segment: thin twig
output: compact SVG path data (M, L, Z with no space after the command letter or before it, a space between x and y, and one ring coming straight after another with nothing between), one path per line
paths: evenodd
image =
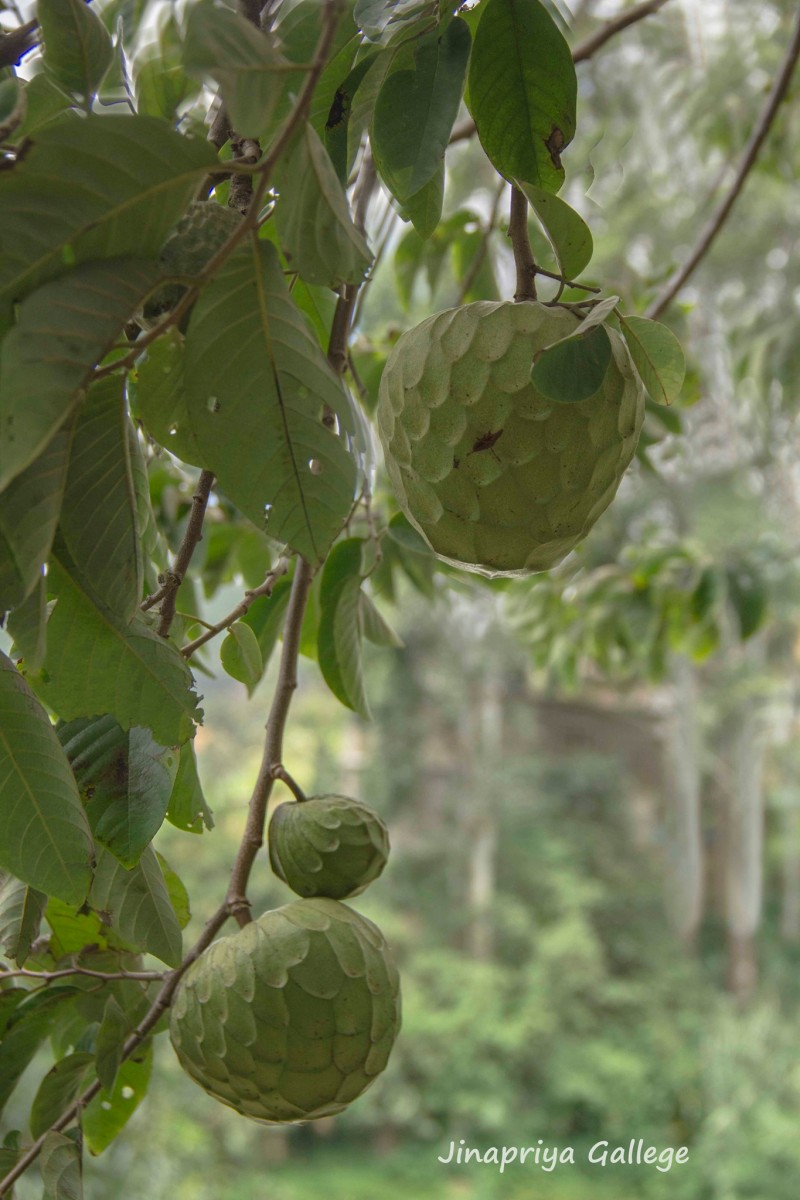
M635 23L658 12L669 0L645 0L645 2L625 11L616 18L610 20L603 25L592 35L574 49L573 54L573 60L576 64L589 59L609 40Z
M214 480L214 474L204 469L199 478L197 488L192 498L192 506L184 535L172 568L165 573L165 594L161 603L159 624L157 631L161 637L167 638L175 615L178 591L191 561L195 548L202 538L202 528L210 493Z
M537 296L535 283L536 265L534 260L528 232L527 215L528 204L524 194L518 187L512 187L510 220L507 234L511 240L516 270L516 288L514 296L515 302L535 300Z
M264 827L267 808L275 778L273 772L281 763L283 755L283 738L291 701L297 686L297 668L301 632L307 600L313 577L313 569L305 559L298 557L294 574L284 630L278 679L266 727L266 735L260 768L250 801L246 826L232 871L226 901L226 910L242 927L251 921L250 904L246 894L251 869L264 840Z
M290 790L298 802L304 802L308 799L305 794L296 781L290 774L283 765L279 763L272 768L273 779L282 781Z
M547 270L537 264L536 269L536 273L545 277L559 282L562 286L562 291L567 288L577 289L593 293L599 293L603 290L598 287L567 279L561 274Z
M122 970L117 972L102 972L75 965L71 967L52 971L39 971L27 969L5 970L0 970L0 980L4 981L15 978L28 978L46 982L75 975L86 976L107 981L129 980L138 981L160 981L164 979L166 973L149 971L131 972Z
M800 9L798 9L793 35L780 69L757 121L744 148L734 177L728 190L712 213L700 234L693 250L683 265L675 271L662 290L646 310L646 316L654 320L668 307L709 249L727 218L768 135L779 108L788 91L800 53Z
M246 590L243 598L234 609L218 622L208 626L205 632L181 648L180 653L188 660L198 649L244 616L256 599L263 596L270 597L278 579L287 573L290 559L285 553L277 561L266 576L262 583L255 588Z
M0 68L4 68L17 65L22 57L38 44L38 39L35 35L39 27L38 21L34 19L19 27L7 32L0 33Z

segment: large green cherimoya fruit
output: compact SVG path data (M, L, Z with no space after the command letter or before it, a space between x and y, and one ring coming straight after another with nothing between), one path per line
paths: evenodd
M218 1100L261 1123L288 1123L335 1115L368 1088L386 1065L400 1026L399 977L382 934L374 924L345 905L330 899L300 900L266 913L237 932L212 944L188 970L177 988L171 1011L170 1037L182 1066L195 1081Z
M302 897L325 896L336 899L357 895L381 874L388 858L389 848L388 830L376 813L364 804L345 796L331 794L310 797L303 801L283 803L277 807L271 819L268 832L270 861L274 872Z
M402 510L439 556L450 562L489 575L524 574L553 567L579 542L610 503L635 451L644 415L644 391L621 336L609 328L612 356L603 384L592 396L575 403L556 403L544 396L531 381L530 371L536 353L573 332L579 323L571 312L533 302L478 302L438 313L401 336L388 359L381 381L377 418L388 472Z

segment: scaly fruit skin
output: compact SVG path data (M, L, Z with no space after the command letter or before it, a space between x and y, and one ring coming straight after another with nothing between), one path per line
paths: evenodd
M202 272L209 261L240 224L243 219L238 212L212 201L195 201L189 207L165 242L159 257L159 263L165 273L172 275L196 276ZM144 315L150 319L173 308L186 290L184 285L176 282L163 285L145 304Z
M400 1026L399 977L382 934L374 924L345 905L330 899L299 900L267 913L234 934L212 944L191 966L178 986L171 1010L170 1036L181 1065L193 1079L218 1100L257 1121L270 1124L311 1120L337 1114L369 1087L386 1065Z
M268 835L270 860L274 872L298 894L305 897L318 896L341 899L359 894L380 875L387 861L389 850L388 830L376 813L356 800L341 795L320 795L298 802L282 803L274 812L269 825Z
M644 416L644 391L621 336L608 328L613 354L603 385L590 397L574 404L556 403L542 396L529 377L535 353L574 331L578 322L569 311L531 302L477 302L436 314L401 336L390 355L381 380L377 419L389 476L403 512L439 556L456 565L491 576L525 574L553 567L579 542L610 503L633 456Z

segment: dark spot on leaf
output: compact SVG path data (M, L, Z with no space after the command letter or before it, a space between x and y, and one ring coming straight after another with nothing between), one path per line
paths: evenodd
M326 130L332 130L343 122L349 113L351 100L349 96L343 87L339 87L336 92L325 125Z
M458 469L460 465L460 459L456 457L454 457L453 462L453 467L454 469Z
M491 449L501 437L503 430L501 429L495 432L488 432L477 438L472 447L472 452L479 452Z
M545 145L549 153L553 166L559 171L562 166L560 157L560 153L564 148L566 141L565 136L560 128L554 125L551 130L549 137L545 141Z

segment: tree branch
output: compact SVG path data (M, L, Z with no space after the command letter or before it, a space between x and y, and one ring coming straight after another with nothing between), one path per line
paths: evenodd
M800 9L798 11L793 34L781 67L760 115L743 150L735 175L727 192L712 213L698 238L695 246L684 264L676 270L659 294L648 307L645 315L654 320L665 311L709 249L726 220L769 133L779 108L788 91L800 53Z
M243 926L252 921L246 891L251 869L264 840L264 827L268 803L275 778L274 772L282 763L284 733L292 698L297 686L297 666L302 625L309 592L313 578L313 570L306 560L298 556L286 618L277 685L266 726L266 735L261 764L250 802L245 830L232 871L226 901L226 910Z
M625 11L616 18L610 20L603 25L592 35L574 49L573 54L573 60L576 64L588 60L608 41L622 31L641 20L656 13L666 4L669 0L645 0L645 2Z
M510 220L507 234L511 240L516 269L516 288L514 296L515 302L535 300L537 296L535 281L536 267L530 242L527 221L528 204L524 193L516 187L512 187Z
M22 57L39 43L35 35L39 27L38 20L31 20L15 29L0 34L0 68L17 65Z
M15 978L28 978L45 982L76 975L92 977L106 981L128 980L139 981L148 981L163 980L166 973L149 971L131 972L122 970L117 972L102 972L75 965L69 968L60 969L53 971L39 971L27 969L5 970L0 970L0 982Z
M188 568L195 549L202 537L202 528L210 493L214 480L214 473L203 470L199 478L197 488L192 499L192 507L186 529L172 569L166 572L160 611L160 619L157 631L161 637L167 638L175 615L178 591Z
M188 660L198 649L244 616L257 598L263 596L270 597L278 579L287 573L290 559L283 553L268 573L262 583L255 588L246 590L243 600L228 614L214 625L209 625L204 633L182 647L180 653Z

